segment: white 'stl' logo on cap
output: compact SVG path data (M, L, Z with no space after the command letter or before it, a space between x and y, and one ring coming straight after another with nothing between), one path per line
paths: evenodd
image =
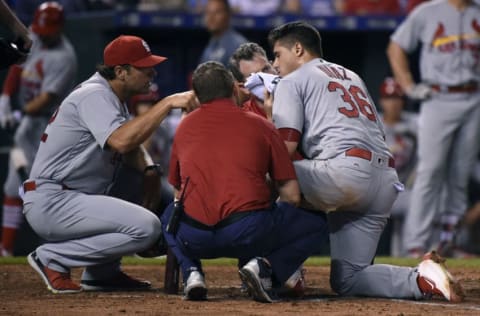
M142 39L142 44L146 50L147 52L151 52L150 48L147 43L143 40Z

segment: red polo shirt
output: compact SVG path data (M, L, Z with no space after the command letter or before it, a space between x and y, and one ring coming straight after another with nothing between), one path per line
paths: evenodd
M265 179L268 172L273 180L297 179L285 145L278 132L271 123L257 115L247 112L236 106L231 99L220 99L205 104L185 117L177 128L172 149L169 174L169 182L178 189L184 183L187 175L190 179L186 191L184 204L186 213L193 218L207 225L213 225L234 212L268 208L271 204L271 193Z
M262 108L258 106L257 102L254 97L251 97L250 99L242 104L242 109L246 111L254 113L263 117L263 118L267 119L267 116L265 112Z

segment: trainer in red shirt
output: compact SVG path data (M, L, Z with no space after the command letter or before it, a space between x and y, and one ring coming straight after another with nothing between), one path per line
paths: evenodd
M269 208L271 204L271 192L266 180L266 174L270 175L273 180L280 181L296 179L296 175L285 146L278 132L271 123L257 115L244 111L235 104L233 98L224 98L205 103L198 109L186 116L177 129L172 150L169 178L170 183L177 189L186 177L190 178L184 203L185 211L189 216L207 225L213 225L235 212Z
M206 62L197 67L192 78L194 92L202 105L186 116L177 129L173 145L170 166L169 181L175 188L175 196L184 191L184 210L179 219L178 226L170 225L180 209L172 202L162 214L161 221L165 240L179 262L183 276L185 297L190 300L205 300L207 291L200 259L226 257L239 259L240 272L245 283L261 284L260 275L268 286L274 277L279 286L287 285L292 288L297 285L300 265L317 250L320 244L327 239L328 232L325 215L318 212L309 212L296 207L300 200L300 191L293 166L283 140L273 124L258 115L243 110L236 104L238 89L230 72L218 62ZM270 295L271 287L252 289L254 299L267 302L274 301ZM267 174L276 186L279 197L277 201L273 201Z

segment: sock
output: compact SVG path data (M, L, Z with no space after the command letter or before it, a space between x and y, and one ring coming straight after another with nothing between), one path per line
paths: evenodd
M22 207L23 204L21 199L17 197L13 197L5 196L4 200L3 209L3 223L1 241L2 239L2 252L6 252L6 254L12 254L13 252L16 236L18 230L23 220Z

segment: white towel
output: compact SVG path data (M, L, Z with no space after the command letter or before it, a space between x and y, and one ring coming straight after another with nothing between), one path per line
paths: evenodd
M266 88L269 93L271 93L275 90L276 85L280 79L280 77L276 75L262 72L256 72L258 73L253 73L247 78L244 86L258 98L263 101L264 97L264 92Z

